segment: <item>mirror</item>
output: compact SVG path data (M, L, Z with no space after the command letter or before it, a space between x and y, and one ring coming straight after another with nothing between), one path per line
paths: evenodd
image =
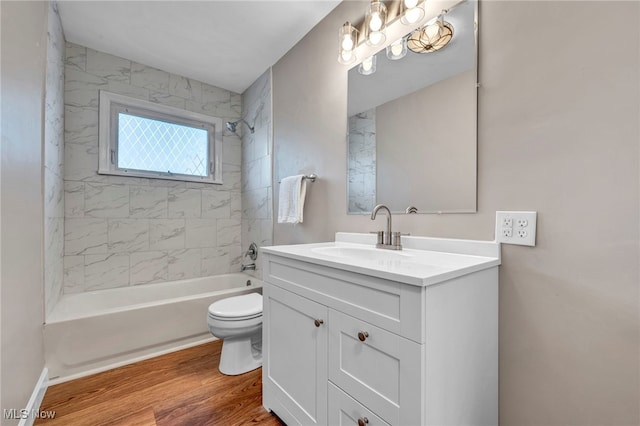
M369 75L361 75L357 65L349 71L348 112L349 116L347 182L348 214L369 214L375 205L381 203L387 205L393 213L463 213L476 211L477 131L477 50L476 35L477 1L465 1L457 5L444 15L444 20L453 26L453 39L440 50L428 53L415 53L409 50L404 58L397 60L388 60L385 48L376 54L376 71Z

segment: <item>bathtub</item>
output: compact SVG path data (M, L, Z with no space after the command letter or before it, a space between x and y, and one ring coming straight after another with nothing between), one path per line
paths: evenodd
M213 302L222 298L253 292L261 292L262 282L246 273L229 274L162 283L142 285L74 294L63 295L47 319L44 328L45 361L51 380L51 384L55 384L210 341L215 339L209 332L207 324L207 307Z

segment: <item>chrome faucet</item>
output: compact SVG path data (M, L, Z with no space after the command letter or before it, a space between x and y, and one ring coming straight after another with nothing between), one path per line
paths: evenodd
M255 242L252 242L249 247L247 251L244 255L254 261L257 259L258 255L258 248Z
M378 231L378 237L376 247L381 248L395 250L400 250L402 249L400 232L392 232L392 215L388 207L382 204L377 204L374 208L371 215L371 220L375 220L377 214L379 210L385 210L387 214L387 227L386 231Z
M245 257L249 257L253 262L249 264L242 264L241 267L241 271L250 270L256 270L256 266L255 261L257 259L258 253L258 248L254 241L250 245L249 249L247 251L244 255Z

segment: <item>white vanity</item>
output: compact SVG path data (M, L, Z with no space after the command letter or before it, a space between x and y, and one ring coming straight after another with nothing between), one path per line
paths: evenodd
M410 237L403 237L404 251L375 249L376 235L337 233L335 242L271 247L264 248L263 375L263 404L289 425L498 425L498 266L500 262L500 245L492 242Z

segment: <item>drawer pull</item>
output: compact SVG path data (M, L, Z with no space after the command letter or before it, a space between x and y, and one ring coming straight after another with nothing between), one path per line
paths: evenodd
M363 417L358 419L358 426L364 426L369 423L369 421L367 417Z
M316 319L314 322L314 323L316 327L319 327L325 322L321 319Z
M358 333L358 339L362 342L364 342L369 335L368 332L364 331L362 331Z

